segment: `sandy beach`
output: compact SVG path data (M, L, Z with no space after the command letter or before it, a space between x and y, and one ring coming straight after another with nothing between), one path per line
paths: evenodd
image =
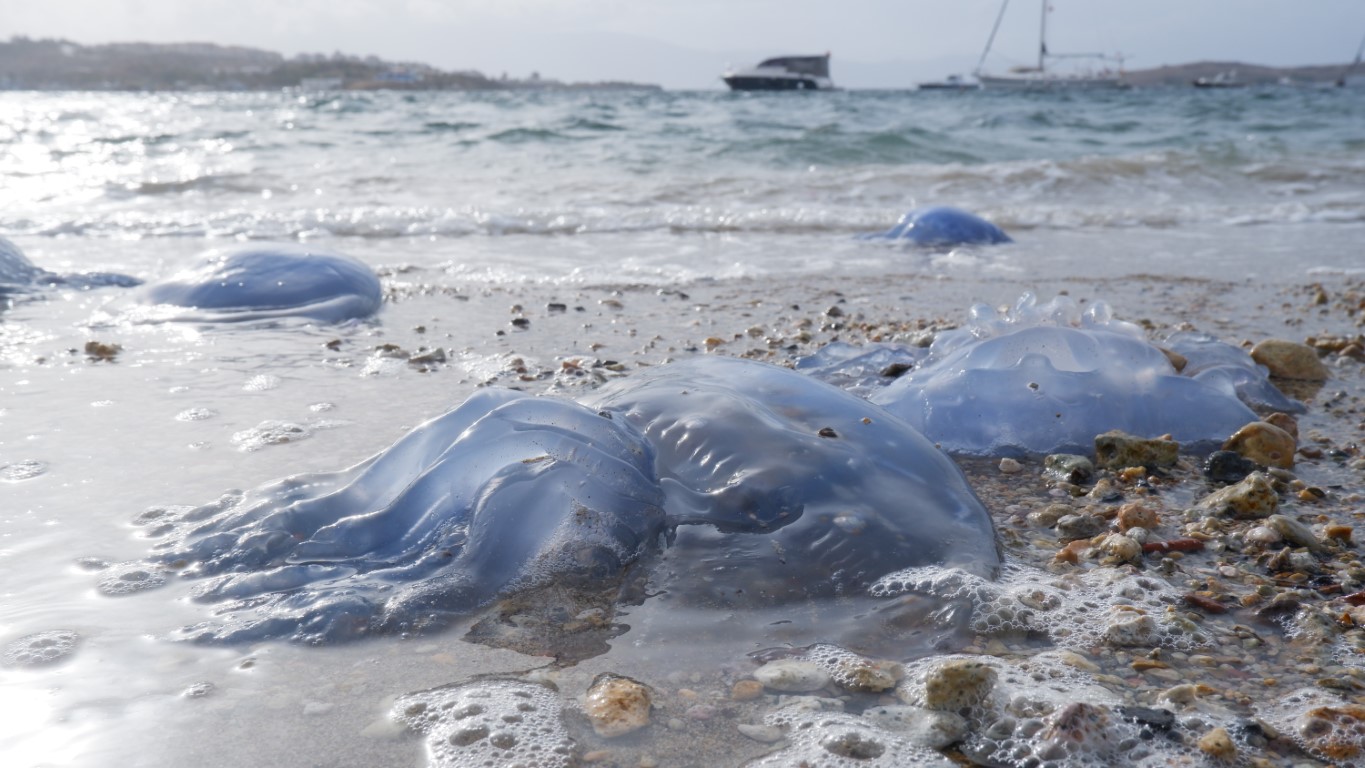
M1279 472L1279 513L1298 521L1316 537L1311 564L1273 556L1302 546L1237 546L1251 521L1208 523L1184 513L1213 490L1193 456L1139 484L1131 474L1101 473L1110 495L1049 481L1035 459L1004 470L995 459L960 462L995 521L1012 580L1073 580L1103 594L1105 577L1145 577L1184 601L1171 606L1209 640L1189 647L1079 645L1034 630L969 632L933 649L914 631L871 617L860 629L864 608L828 608L795 631L776 627L793 618L790 605L767 617L684 617L638 605L621 606L604 638L596 635L572 664L462 640L480 617L441 635L310 649L277 644L215 649L171 645L157 636L203 613L178 584L121 598L90 594L105 630L84 638L67 664L32 680L79 717L28 738L29 749L60 756L59 740L128 765L308 764L320 754L336 765L421 763L422 742L389 712L398 696L500 673L557 686L578 761L619 766L744 764L795 740L766 743L736 726L760 726L791 694L737 692L775 648L835 635L853 653L898 664L973 655L1012 670L1094 686L1118 704L1203 716L1204 730L1233 729L1239 759L1273 765L1352 764L1361 754L1357 736L1306 738L1295 730L1301 711L1274 707L1305 689L1344 704L1358 702L1365 682L1359 593L1365 585L1356 536L1365 490L1361 403L1365 388L1358 348L1323 355L1333 375L1322 387L1291 389L1306 402L1294 469ZM603 381L689 355L732 355L786 365L832 341L922 343L933 333L960 323L974 301L1006 306L1024 292L1110 302L1117 316L1148 327L1155 338L1183 326L1208 331L1227 341L1359 339L1365 283L1341 276L1281 284L1145 277L1045 281L905 275L869 278L708 281L678 286L464 286L416 268L388 271L383 327L214 329L79 326L117 295L108 291L22 300L5 314L8 387L17 397L3 415L10 433L39 435L26 456L6 455L8 472L30 458L42 472L32 479L9 478L12 550L28 518L37 536L74 506L99 510L61 574L28 574L28 610L42 612L42 595L91 589L108 564L138 560L145 546L130 523L146 506L206 503L230 487L250 487L296 471L339 469L383 448L406 429L487 384L571 396ZM1090 513L1112 523L1119 507L1136 501L1158 513L1151 541L1200 538L1199 551L1149 552L1132 561L1116 561L1099 547L1066 546L1054 525L1062 512ZM648 684L654 699L648 727L614 740L594 735L579 703L594 677L606 671ZM852 691L832 682L806 693L850 714L899 702L900 690ZM174 440L136 437L194 406L214 412L213 418L179 421ZM1057 623L1102 621L1102 610L1080 599L1057 609ZM1170 752L1191 765L1201 761L1194 733ZM46 413L23 408L23 392L44 392ZM265 370L250 353L268 345L275 363ZM105 465L74 484L69 468ZM294 423L298 431L258 429L269 420ZM516 607L502 607L502 623L516 624ZM460 764L434 752L435 765Z

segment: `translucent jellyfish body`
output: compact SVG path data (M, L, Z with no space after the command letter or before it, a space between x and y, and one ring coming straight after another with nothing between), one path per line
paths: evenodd
M378 311L382 301L381 287L372 269L354 258L324 251L287 246L272 246L208 253L198 265L148 287L141 297L143 303L161 307L149 319L200 322L252 321L291 317L331 323L368 317Z
M1230 378L1207 374L1195 377L1181 375L1160 349L1146 341L1138 327L1111 318L1106 304L1096 301L1083 314L1072 301L1063 296L1041 306L1027 294L1012 311L1000 317L988 307L978 305L966 327L938 335L923 366L872 394L870 399L909 422L950 453L987 456L1091 451L1095 435L1116 429L1146 438L1170 434L1189 451L1211 450L1242 426L1258 417L1239 398Z
M142 281L131 276L109 273L58 274L37 267L27 258L18 246L4 237L0 237L0 295L27 291L38 287L58 285L81 289L87 289L107 286L128 287L139 285Z
M998 227L985 219L963 210L946 206L933 206L913 209L905 214L895 226L885 232L865 235L864 239L894 241L929 247L949 247L959 245L986 245L1012 242L1011 238Z
M589 401L639 429L653 447L670 524L679 526L667 556L676 573L662 580L674 590L691 591L727 602L763 601L860 592L879 576L914 563L957 563L979 574L992 573L999 562L991 519L954 463L907 424L857 397L788 369L731 358L701 357L643 371L600 389Z
M165 537L155 559L182 567L188 577L208 577L194 590L197 600L219 604L219 620L185 631L191 639L227 641L280 637L309 642L438 626L509 591L557 581L613 577L657 543L664 526L662 495L652 476L652 452L635 431L571 402L499 390L484 390L450 412L419 426L385 451L352 468L333 474L294 477L170 518L156 533Z
M742 360L703 358L646 370L594 393L586 407L563 399L483 389L456 409L419 427L376 456L344 472L290 478L204 507L143 515L162 541L154 559L199 581L195 597L218 605L218 620L186 630L185 637L225 642L280 638L309 642L437 627L507 595L554 584L610 590L633 563L644 562L656 584L669 593L736 604L862 593L885 574L914 565L945 564L987 577L1000 565L991 519L951 460L906 424L859 398L787 369ZM644 559L663 545L665 557Z

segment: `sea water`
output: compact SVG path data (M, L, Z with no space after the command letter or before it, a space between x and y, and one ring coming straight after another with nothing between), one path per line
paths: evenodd
M132 571L151 545L132 522L149 507L200 504L289 474L341 469L365 458L489 382L539 391L573 388L591 363L651 364L702 351L755 327L766 331L847 296L857 307L960 320L972 302L1011 303L1023 291L1086 290L1125 317L1282 333L1273 304L1253 306L1227 286L1255 285L1257 301L1281 286L1360 277L1365 263L1365 91L1281 87L1210 92L1178 88L1078 94L860 92L766 95L716 92L282 93L7 93L0 107L0 232L50 272L117 271L151 281L174 274L207 249L250 242L312 243L359 258L379 270L389 298L375 322L338 327L287 323L247 329L129 322L127 289L42 288L10 295L0 330L0 645L44 632L70 654L54 664L0 667L0 751L7 765L375 765L420 765L422 747L387 716L397 697L478 674L543 667L545 659L460 641L458 632L322 648L279 644L203 647L169 641L172 631L206 617L180 584L113 597L100 581ZM921 250L858 240L919 205L955 205L994 221L1016 240L1000 247ZM645 676L689 662L662 617L645 618L597 663ZM727 618L743 654L772 639L745 628L801 620L779 611ZM792 637L856 641L858 627L817 625ZM403 359L437 347L448 359L428 366Z

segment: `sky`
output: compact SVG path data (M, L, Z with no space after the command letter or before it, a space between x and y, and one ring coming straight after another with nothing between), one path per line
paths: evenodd
M900 87L974 69L1001 5L999 0L29 0L0 1L0 41L15 35L66 39L85 44L113 42L206 42L262 48L286 54L339 52L517 77L539 75L567 81L628 80L677 88L724 88L718 76L730 65L740 68L772 55L832 53L832 77L841 88ZM1207 60L1280 66L1349 63L1365 35L1365 0L1050 0L1048 43L1053 52L1122 53L1130 70ZM986 69L1029 63L1036 51L1041 4L1038 0L1011 0Z

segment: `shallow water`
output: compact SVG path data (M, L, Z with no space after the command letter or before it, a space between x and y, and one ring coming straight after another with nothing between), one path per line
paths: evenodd
M13 765L423 764L423 743L388 717L397 696L486 673L542 669L550 660L464 641L464 624L436 636L316 648L267 643L218 649L168 641L169 630L206 619L182 583L113 598L98 592L99 566L141 560L152 545L132 522L149 506L199 504L291 474L339 470L373 454L488 383L575 395L623 370L705 352L789 361L829 341L916 334L919 324L962 323L970 304L1011 305L1023 291L1110 302L1119 318L1168 330L1184 321L1229 341L1360 331L1341 303L1360 275L1365 219L1365 103L1353 92L1272 91L1219 94L1138 91L1097 97L838 93L824 99L735 98L727 94L468 95L207 95L12 94L0 136L0 231L45 270L122 272L153 281L173 274L204 250L244 239L317 242L379 268L388 299L375 321L328 327L293 322L232 328L128 323L132 295L110 287L83 292L58 286L15 298L0 320L0 644L58 629L79 636L69 657L50 666L0 666L0 745ZM743 761L764 751L754 740L697 742L699 729L753 712L694 720L680 688L709 691L753 669L749 651L830 641L868 654L905 659L970 646L973 638L860 601L760 613L692 613L662 598L622 607L617 632L592 640L610 651L547 674L573 699L600 670L632 675L668 691L647 738L619 748L624 762L646 753L668 766L693 750ZM855 234L888 229L911 206L963 206L1002 225L1014 244L924 252L855 240ZM1337 390L1360 397L1360 366L1345 363L1302 421L1342 445L1361 439L1349 416L1325 405ZM1023 500L1008 497L989 466L969 475L999 526L1049 498L1031 474ZM1360 493L1361 478L1326 462L1301 466L1302 477L1341 498ZM411 364L403 357L440 347L447 361ZM108 360L85 352L89 341L121 346ZM1004 535L1009 558L1028 554L1017 532ZM1311 283L1323 283L1335 303L1312 306Z

